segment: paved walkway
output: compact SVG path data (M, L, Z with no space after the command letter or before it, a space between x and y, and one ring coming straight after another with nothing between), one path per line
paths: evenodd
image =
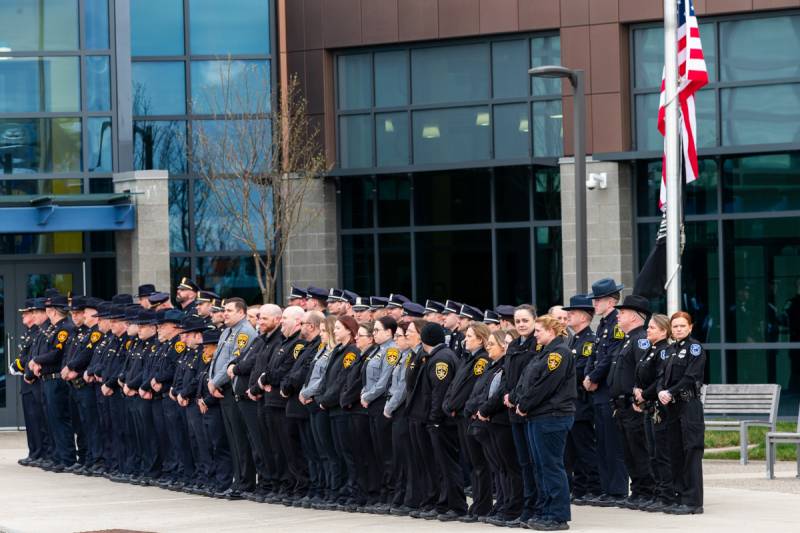
M0 533L26 532L37 533L83 532L113 529L171 533L192 532L249 532L256 531L306 533L410 532L503 531L491 525L430 522L406 518L309 510L243 501L230 502L166 491L156 488L117 484L104 479L45 472L38 469L18 466L15 460L24 455L24 441L19 434L0 433L0 499L4 504L0 514ZM777 481L764 480L764 462L755 462L745 467L729 461L708 461L706 465L705 515L681 517L618 509L573 507L572 531L593 532L664 532L695 531L729 533L771 532L800 532L800 479L795 478L795 463L779 463Z

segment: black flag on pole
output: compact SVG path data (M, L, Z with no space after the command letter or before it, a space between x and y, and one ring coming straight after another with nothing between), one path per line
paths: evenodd
M666 214L662 214L662 218L660 224L656 237L655 246L646 260L634 284L633 294L652 299L663 297L666 293L665 287L666 281Z

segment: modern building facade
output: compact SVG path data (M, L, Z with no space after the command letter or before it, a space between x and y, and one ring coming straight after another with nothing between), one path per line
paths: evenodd
M220 210L189 165L193 125L216 118L206 98L221 90L219 68L229 64L234 87L244 72L260 72L276 88L298 74L312 122L320 127L332 172L314 184L309 204L319 215L293 238L283 266L283 282L346 287L364 295L400 292L415 299L454 298L480 306L533 301L541 308L564 301L575 289L571 89L557 81L529 79L528 67L556 63L586 71L588 173L606 174L608 188L589 191L589 280L610 275L630 286L651 247L659 219L657 204L662 148L655 121L663 57L660 0L72 0L13 0L0 3L0 195L81 195L113 192L113 174L152 169L169 170L169 253L172 280L187 275L223 294L243 294L254 302L259 292L248 253L219 231ZM708 344L712 382L777 382L783 386L784 410L792 410L800 393L800 120L800 0L695 0L711 82L698 98L701 179L687 189L683 283L685 307L696 317L696 335ZM0 228L0 330L13 347L19 301L50 286L108 297L117 290L119 265L114 231L5 232ZM0 375L0 426L15 418L14 383Z

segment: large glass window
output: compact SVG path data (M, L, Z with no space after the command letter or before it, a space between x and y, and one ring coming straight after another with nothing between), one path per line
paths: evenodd
M534 65L560 63L560 42L557 34L459 43L434 46L428 45L397 49L346 52L336 56L336 71L338 164L341 169L381 168L389 169L499 160L510 162L535 158L555 159L563 153L563 137L560 81L547 80L530 83L527 69Z
M184 51L184 35L183 0L135 0L130 2L131 10L131 37L132 55L136 56L175 55L182 55Z
M240 60L229 61L196 61L191 63L191 79L192 111L196 114L265 113L270 112L270 97L269 62Z
M160 169L168 170L172 174L185 174L187 169L186 148L186 124L182 121L134 121L134 166L137 170Z
M45 2L38 0L15 0L0 2L0 50L16 52L33 51L70 51L77 50L79 46L78 29L78 0L49 0Z
M78 172L82 171L81 132L81 120L77 118L32 118L28 119L0 119L0 137L3 141L4 147L1 157L3 174Z
M20 58L1 58L0 63L0 113L57 112L80 112L80 70L78 57L22 57Z
M111 111L111 77L110 60L109 56L85 56L86 105L87 111Z
M87 163L87 170L90 172L112 172L112 122L111 117L92 117L87 120L88 126L87 130L88 152L89 159Z
M238 256L236 257L198 257L197 262L197 271L195 279L200 286L217 293L223 298L240 297L250 304L262 301L261 294L256 277L254 259L248 256Z
M222 56L230 54L268 54L270 50L269 11L271 3L266 0L226 0L222 2L215 0L191 0L189 4L190 36L190 48L192 54Z
M109 49L109 0L84 0L85 43L86 49Z
M148 62L133 62L132 67L133 99L133 113L138 116L151 115L167 115L184 114L186 110L185 75L184 62Z

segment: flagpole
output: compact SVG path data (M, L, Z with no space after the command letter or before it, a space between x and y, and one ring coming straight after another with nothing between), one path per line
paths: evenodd
M680 179L679 173L680 158L677 86L677 5L675 0L664 0L665 86L665 139L666 191L667 195L666 212L667 227L666 246L667 311L669 316L680 309L681 294L680 281Z

